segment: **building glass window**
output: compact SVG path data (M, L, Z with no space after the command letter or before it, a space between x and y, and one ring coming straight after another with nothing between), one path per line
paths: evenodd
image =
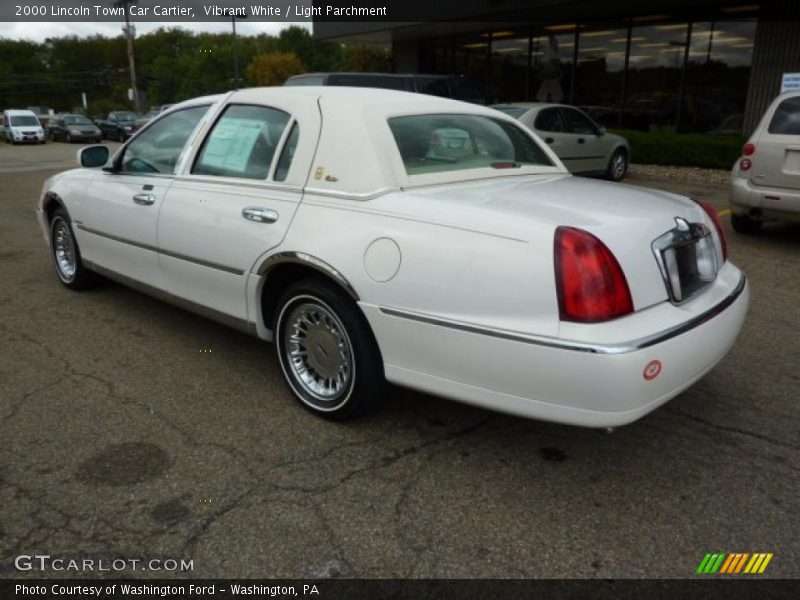
M526 99L526 95L528 80L528 65L529 37L526 32L502 31L496 31L492 33L491 56L491 75L490 94L496 102L516 102Z
M626 95L622 119L622 127L639 130L668 129L675 130L687 38L688 23L665 23L653 25L637 26L632 27L626 86Z
M531 67L529 93L526 99L542 102L565 103L570 102L571 86L573 76L575 40L575 25L555 25L547 27L531 39Z
M578 62L575 80L575 88L572 103L583 108L596 120L605 125L617 125L621 104L625 62L625 55L628 30L627 26L594 24L579 31L578 38Z
M741 134L743 125L743 115L746 101L756 24L756 19L741 21L693 22L679 127L679 131L710 132L717 134Z

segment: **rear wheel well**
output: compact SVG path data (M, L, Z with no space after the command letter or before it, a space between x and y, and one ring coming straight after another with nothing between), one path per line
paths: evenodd
M261 306L263 321L267 329L274 329L276 313L280 298L289 285L299 280L310 278L326 281L334 285L351 298L353 297L351 291L346 289L340 282L313 266L292 262L286 262L278 265L269 270L265 276L261 298Z

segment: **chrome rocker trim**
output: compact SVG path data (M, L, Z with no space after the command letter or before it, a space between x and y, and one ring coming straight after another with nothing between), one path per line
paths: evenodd
M597 354L622 354L634 352L663 342L687 332L705 323L723 312L737 300L746 287L746 278L743 274L735 289L718 304L692 319L666 330L628 342L613 344L596 344L549 337L518 333L506 330L483 327L461 322L453 321L423 314L386 307L379 307L380 312L387 315L487 336L513 341L561 349Z

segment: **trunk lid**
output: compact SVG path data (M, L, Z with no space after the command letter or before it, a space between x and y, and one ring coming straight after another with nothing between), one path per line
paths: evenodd
M542 175L499 179L409 190L411 197L407 205L410 212L418 202L425 205L426 213L430 214L435 200L434 218L445 224L529 241L546 236L552 239L556 226L570 226L585 230L597 237L611 250L625 273L636 311L668 299L667 289L652 247L653 241L676 227L676 217L713 227L703 209L690 199L667 192L565 175Z

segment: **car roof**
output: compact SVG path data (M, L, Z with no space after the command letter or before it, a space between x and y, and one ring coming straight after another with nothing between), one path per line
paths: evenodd
M33 111L26 109L8 109L3 111L10 116L17 115L36 115Z
M423 113L435 111L448 110L458 113L467 112L492 116L497 115L497 111L485 106L442 97L377 87L331 86L277 86L273 87L245 88L232 93L231 97L234 101L246 97L252 100L259 100L258 96L264 94L264 100L268 101L270 92L310 97L330 105L337 104L359 109L370 107L387 107L391 104L391 109L411 110ZM197 99L191 102L197 103Z

